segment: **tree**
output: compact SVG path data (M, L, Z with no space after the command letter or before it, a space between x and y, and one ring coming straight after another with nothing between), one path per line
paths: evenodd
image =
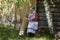
M29 0L30 1L26 0L24 3L22 3L22 11L23 11L23 15L22 16L23 16L23 21L22 22L21 28L19 33L19 36L21 34L23 35L27 27L27 20L26 20L26 16L28 15L29 12L30 6L36 6L36 0ZM31 2L31 1L33 1ZM30 3L31 3L31 4ZM29 5L30 4L30 5ZM22 33L23 32L23 33Z
M47 20L50 33L53 33L53 28L52 17L51 13L49 9L49 6L46 0L44 2L44 3L46 14L45 12Z

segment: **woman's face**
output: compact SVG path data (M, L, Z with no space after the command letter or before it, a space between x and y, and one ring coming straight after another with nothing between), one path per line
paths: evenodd
M33 10L30 10L31 13L33 13Z

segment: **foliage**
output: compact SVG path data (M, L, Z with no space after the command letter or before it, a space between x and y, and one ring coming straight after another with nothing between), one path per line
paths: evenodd
M4 25L0 25L0 37L1 40L53 40L54 39L49 32L49 31L44 32L40 34L42 36L38 37L40 36L36 36L31 38L26 36L26 35L22 37L19 36L18 33L19 35L19 30L9 29L8 29L1 27L2 26Z
M13 0L14 4L15 2L18 7L19 7L21 3L26 2L28 2L30 4L29 0ZM7 4L6 5L8 8L11 7L11 0L5 0ZM2 0L1 8L5 7L5 5L4 0Z

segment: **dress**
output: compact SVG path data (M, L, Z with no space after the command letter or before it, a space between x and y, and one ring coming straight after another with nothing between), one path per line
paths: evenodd
M34 33L34 35L36 30L38 29L38 14L37 13L34 13L34 16L33 13L32 14L31 13L29 15L28 18L30 17L31 18L31 21L28 22L27 33ZM31 16L31 17L30 16Z

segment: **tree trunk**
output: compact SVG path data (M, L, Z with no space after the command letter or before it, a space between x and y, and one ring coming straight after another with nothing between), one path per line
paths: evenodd
M17 22L16 24L17 20L17 8L15 3L15 21L14 25L15 23L14 28L18 27L17 26Z
M27 27L27 22L26 17L29 13L29 11L30 7L28 2L26 2L22 4L22 9L23 13L22 17L23 15L23 20L20 30L19 35L22 34L22 30L23 31L23 35ZM33 2L32 2L33 6L36 6L35 2L37 1L33 0ZM31 0L31 1L32 1L32 0Z
M22 21L23 19L22 23L19 34L20 36L21 32L22 31L23 31L23 35L27 27L27 23L26 16L28 15L29 11L29 4L27 3L23 3L22 6L22 13L23 11L22 16L23 16L22 19L23 17Z
M37 0L30 0L32 5L30 6L35 6L36 8L36 4Z
M50 33L53 33L53 25L52 20L52 16L49 10L49 6L47 2L48 1L44 1L45 10L46 12L46 16L49 28Z

